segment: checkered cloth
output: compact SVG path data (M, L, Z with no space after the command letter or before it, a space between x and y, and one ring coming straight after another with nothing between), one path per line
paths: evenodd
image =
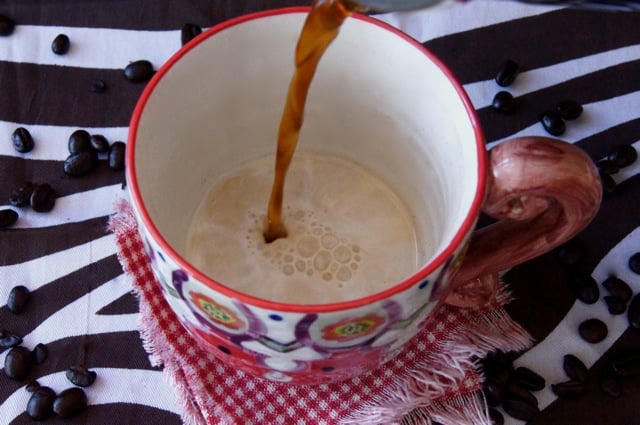
M123 201L109 224L115 236L120 261L139 299L140 309L139 327L144 346L149 353L153 365L162 366L183 409L183 421L188 424L397 424L430 424L435 421L445 424L490 424L485 401L479 391L482 377L476 366L476 360L492 350L522 350L531 346L530 336L510 318L501 307L510 300L503 288L490 305L476 309L464 309L441 306L433 312L433 318L419 335L413 339L401 354L381 367L355 378L339 383L307 386L273 382L251 376L227 366L201 348L190 334L185 331L164 299L159 285L155 279L138 233L135 219L127 202Z

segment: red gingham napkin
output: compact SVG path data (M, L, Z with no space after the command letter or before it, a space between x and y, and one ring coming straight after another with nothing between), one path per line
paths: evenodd
M182 326L168 306L154 277L137 230L137 224L128 204L123 200L110 224L115 236L120 261L140 301L140 332L145 348L150 354L152 364L163 367L183 409L183 421L188 424L294 424L299 425L334 424L430 424L435 421L445 424L488 424L486 404L479 391L481 377L476 368L476 359L495 349L507 351L526 349L531 343L529 335L509 318L501 306L510 301L506 291L502 289L492 304L479 309L463 309L444 306L433 312L434 318L397 358L370 372L344 382L311 386L277 383L254 377L226 366L201 348Z

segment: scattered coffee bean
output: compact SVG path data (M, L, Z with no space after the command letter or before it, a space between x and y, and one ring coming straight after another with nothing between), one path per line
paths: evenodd
M583 111L583 107L577 102L573 100L564 100L559 102L556 106L555 112L562 118L566 120L571 120L575 119L579 117Z
M503 409L507 414L516 419L519 419L525 421L532 421L539 415L540 411L538 406L529 404L527 402L520 399L515 398L513 399L506 399L503 403Z
M14 286L10 291L7 301L7 306L10 311L15 314L20 314L25 308L30 297L30 293L29 289L22 285Z
M69 381L75 385L82 387L86 387L91 385L95 381L96 377L95 371L91 371L87 369L85 365L75 365L69 367L66 372L66 376Z
M521 387L517 383L511 382L506 386L505 392L504 399L519 399L524 401L531 405L538 406L538 401L536 397L529 391Z
M610 293L615 296L621 299L625 302L628 302L633 297L633 292L629 285L624 281L615 276L609 276L602 284L605 289Z
M585 364L577 357L572 354L566 354L563 359L563 369L566 375L573 381L584 383L588 381L589 377L589 371Z
M636 252L629 258L628 262L628 266L630 270L637 274L640 274L640 252Z
M110 168L117 171L125 169L125 155L126 147L125 142L117 141L112 143L109 149L108 156L108 163Z
M553 393L560 398L569 398L577 396L583 394L585 391L585 387L584 383L576 381L567 381L562 383L552 384L551 387Z
M8 348L16 347L22 343L22 338L14 333L4 330L0 334L0 350L3 351Z
M152 77L154 73L153 66L148 60L138 60L127 65L124 70L124 74L126 79L133 82L140 82L148 80Z
M631 145L626 144L624 145L619 145L608 155L608 159L613 161L621 168L628 166L635 162L638 158L638 154L635 148Z
M495 80L498 85L505 87L511 85L517 76L520 70L519 66L514 60L509 59L503 63L496 76L495 75Z
M51 388L44 386L39 386L32 394L28 401L26 411L30 417L36 420L43 420L49 417L53 412L53 404L56 397L55 393Z
M515 109L515 100L513 96L509 92L505 91L499 91L494 97L492 103L492 108L496 111L503 114L508 114L512 113Z
M600 173L601 182L602 186L603 192L606 195L614 195L617 190L617 184L611 175Z
M92 149L90 134L86 130L80 129L75 131L69 136L68 143L68 150L70 154L73 154L81 152L93 150Z
M503 425L505 420L504 421L504 417L501 412L495 409L490 407L488 410L489 414L489 418L491 422L491 425Z
M638 294L633 297L627 311L627 317L630 325L637 330L640 330L640 294Z
M70 45L70 41L69 37L65 34L58 34L54 39L51 45L51 49L55 54L59 55L63 55L69 52Z
M32 362L31 352L26 348L22 346L17 346L12 348L6 355L4 365L4 372L9 378L17 380L22 380L28 375L31 368Z
M48 355L48 350L45 344L41 343L40 343L36 345L32 351L33 360L34 364L41 364L47 359Z
M93 150L89 151L85 151L72 154L67 157L63 164L64 173L72 177L77 177L88 174L96 168L98 164L98 156L96 151Z
M198 35L202 33L201 27L196 24L187 23L182 26L181 32L181 43L183 46L186 44Z
M73 416L85 409L87 405L87 398L85 393L81 388L73 387L74 388L69 388L59 393L53 403L53 412L63 418L68 418Z
M102 93L106 91L107 87L106 82L102 80L97 80L93 82L92 83L90 87L90 91L96 93Z
M10 204L17 207L23 207L29 204L30 197L35 187L32 183L25 183L25 184L13 190L10 195L9 200Z
M4 15L0 14L0 36L7 36L12 34L14 30L15 26L15 22L10 18Z
M600 296L598 284L594 278L589 273L577 271L571 275L569 279L569 284L576 297L583 302L587 304L593 304L597 302Z
M561 263L568 266L574 265L578 263L583 257L586 250L586 245L581 239L577 238L573 238L562 245L557 249L557 256Z
M579 333L582 338L586 341L592 343L598 343L605 339L608 334L608 329L605 323L599 319L594 318L586 320L579 325Z
M626 302L622 299L616 296L611 295L606 297L605 295L604 300L607 305L608 310L611 315L618 315L623 314L626 310L626 306L627 308Z
M0 228L5 228L11 226L16 223L19 217L18 213L12 209L6 208L8 209L0 209Z
M622 387L620 381L615 377L609 374L604 374L600 380L600 388L604 393L608 395L616 398L620 396L622 392Z
M561 116L554 112L548 111L541 115L540 121L547 132L552 135L557 136L562 135L566 129L566 125L564 121Z
M25 390L28 392L32 393L36 390L41 387L41 386L37 380L32 380L25 386Z
M13 145L15 150L21 153L26 153L31 151L34 147L34 142L32 136L28 130L23 127L18 127L12 134L12 139Z
M33 210L37 212L46 212L50 211L54 208L55 204L56 196L55 192L49 184L45 183L36 186L33 191L30 197L30 205Z
M104 153L108 152L109 148L109 143L105 136L100 134L94 134L90 136L90 145L96 152L100 153Z
M640 374L640 353L627 353L617 356L611 363L611 369L619 376L623 377L627 377L636 375Z
M487 380L502 386L505 386L510 376L514 369L512 360L508 356L507 354L501 351L495 351L488 354L481 362L486 375L487 375Z
M595 164L601 174L605 174L609 175L619 173L619 165L614 161L606 158L598 161Z
M498 383L491 380L486 380L481 387L488 405L492 407L498 407L502 402L504 394L504 385Z
M524 367L519 367L511 374L511 380L518 384L520 387L525 389L529 391L537 391L541 390L545 387L546 383L544 378L537 373L528 368Z

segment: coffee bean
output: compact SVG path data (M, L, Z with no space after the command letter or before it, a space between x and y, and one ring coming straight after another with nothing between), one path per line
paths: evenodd
M73 365L68 368L66 372L66 376L69 381L75 385L82 387L86 387L91 385L95 381L96 377L95 371L91 371L87 369L85 365Z
M640 353L627 353L616 356L611 363L611 369L618 375L623 377L627 377L636 375L640 374Z
M516 419L519 419L525 421L532 421L539 415L540 411L538 406L529 404L527 402L520 399L515 398L513 399L506 399L503 403L503 409L507 414Z
M0 334L0 350L3 351L8 348L16 347L16 346L20 345L23 341L21 337L9 331L3 330Z
M524 367L519 367L511 374L511 380L518 384L520 387L530 391L537 391L541 390L545 387L546 383L544 378L537 373L528 368Z
M595 165L597 166L598 170L600 173L609 175L618 173L619 172L619 168L618 164L614 161L609 159L602 159L598 161L597 161Z
M40 343L36 345L32 351L33 360L34 364L41 364L47 359L48 355L48 349L45 344L41 343Z
M586 341L592 343L596 343L600 342L605 339L608 334L608 329L605 323L599 319L594 318L586 320L579 325L579 333L582 338Z
M182 26L181 32L181 43L183 46L186 44L198 35L202 33L201 27L196 24L187 23Z
M585 391L585 387L584 383L576 381L567 381L562 383L552 384L551 387L553 393L560 398L569 398L577 396L583 394Z
M499 91L494 97L492 103L492 108L496 111L503 114L508 114L512 113L515 109L515 100L513 96L509 92L505 91Z
M628 308L627 312L627 316L630 327L631 326L637 330L640 330L640 294L636 294L631 301Z
M504 399L512 399L517 398L525 401L529 404L537 406L538 402L537 398L529 391L527 389L523 388L514 382L509 382L505 388L505 392Z
M575 119L579 117L583 111L583 107L579 103L574 100L564 100L559 102L556 106L555 112L562 118L566 120L571 120Z
M566 354L563 359L563 369L565 373L571 380L584 383L588 381L589 377L589 371L585 364L577 357L572 354Z
M561 116L554 112L548 111L541 115L540 121L547 132L552 135L557 136L562 135L566 129L566 125L564 121Z
M504 417L501 412L497 410L494 408L490 407L488 410L489 416L490 422L491 420L491 425L503 425L505 420L504 421Z
M488 405L492 407L496 407L500 405L503 401L504 391L505 385L496 382L492 380L486 380L482 386L482 390Z
M600 388L604 393L608 395L616 398L620 396L622 392L622 387L620 381L615 377L609 374L604 374L600 380Z
M45 183L36 186L33 191L30 197L30 205L33 210L37 212L46 212L50 211L54 208L55 204L56 196L55 192L49 184Z
M617 191L617 184L613 178L610 175L606 174L600 173L600 177L603 191L604 194L609 196L615 194Z
M85 393L81 388L73 387L65 390L58 394L53 403L53 412L63 418L68 418L73 416L85 409L87 405L87 398Z
M58 34L54 39L51 45L51 49L55 54L59 55L63 55L69 52L70 44L70 40L68 36L64 34Z
M636 161L638 157L638 153L635 148L631 145L626 144L624 145L619 145L608 155L608 159L613 161L621 168L625 167L630 165Z
M31 368L32 362L31 352L26 348L22 346L17 346L12 348L6 355L4 365L4 372L9 378L17 380L22 380L28 375Z
M18 127L12 134L12 139L13 145L15 150L21 153L26 153L31 151L34 147L34 142L32 136L28 130L23 127Z
M586 250L586 245L581 239L577 238L573 238L562 245L557 249L557 256L560 262L565 265L569 266L577 264L583 257Z
M583 302L587 304L593 304L597 302L600 296L598 284L594 278L589 274L584 272L577 271L571 275L569 279L569 284L576 297Z
M633 292L629 285L624 281L615 276L609 276L602 284L605 289L610 293L615 296L621 299L625 302L627 302L633 297Z
M107 87L107 85L105 81L101 80L97 80L93 82L92 83L90 87L90 91L96 93L102 93L106 91Z
M31 418L38 420L43 420L49 417L53 412L53 404L56 397L55 393L50 387L40 386L32 394L28 401L26 411Z
M0 14L0 36L7 36L12 34L14 30L15 26L15 22L10 18L4 15Z
M20 314L25 308L30 297L30 293L29 289L22 285L19 285L12 288L8 296L7 302L7 306L10 311L15 314Z
M626 310L626 306L627 308L626 302L622 299L616 296L604 296L604 300L607 305L608 310L611 315L618 315L623 314Z
M67 157L63 164L64 173L72 177L77 177L88 174L96 168L98 164L98 153L92 150L90 151L85 151L72 154Z
M126 79L133 82L140 82L148 80L152 77L154 73L153 66L148 60L138 60L127 65L124 70L124 74Z
M0 209L0 228L5 228L11 226L16 223L19 217L18 213L11 209Z
M86 130L80 129L75 131L69 136L68 143L68 150L70 154L73 154L86 151L91 151L92 149L90 135Z
M32 380L25 386L25 390L28 392L32 393L36 390L41 386L37 380Z
M9 200L10 204L17 207L23 207L29 204L30 197L35 187L32 183L25 183L25 184L13 190L10 195Z
M109 149L108 156L108 163L110 168L117 171L125 169L125 157L126 145L122 141L117 141L112 143Z
M94 134L90 136L90 145L96 152L100 153L104 153L108 152L109 148L109 143L105 136L98 134Z
M640 252L636 252L629 258L628 262L628 266L630 270L637 274L640 274Z
M498 71L495 77L495 80L498 85L505 87L511 85L517 76L520 70L519 65L514 61L509 59L503 63L501 67Z

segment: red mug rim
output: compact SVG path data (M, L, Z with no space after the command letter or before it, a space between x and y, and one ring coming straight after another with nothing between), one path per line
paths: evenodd
M354 14L348 19L356 19L370 23L393 33L419 50L442 71L456 91L465 108L469 120L473 126L478 168L477 184L473 201L462 224L448 245L435 257L406 279L383 291L353 300L323 304L301 304L285 303L256 297L237 291L218 282L199 271L174 250L158 230L144 205L136 177L135 156L136 136L141 117L147 102L164 75L185 55L203 41L229 28L249 21L279 15L309 12L310 7L289 7L262 11L240 16L215 25L196 37L180 49L164 64L158 70L143 91L134 109L130 123L126 153L126 176L127 184L137 214L147 230L164 251L168 253L175 262L190 275L202 282L212 289L246 304L270 310L301 313L319 313L341 311L361 307L389 298L421 281L440 267L464 241L473 228L485 197L487 156L484 136L474 107L462 86L449 68L438 58L415 39L395 27L372 17L360 14Z

